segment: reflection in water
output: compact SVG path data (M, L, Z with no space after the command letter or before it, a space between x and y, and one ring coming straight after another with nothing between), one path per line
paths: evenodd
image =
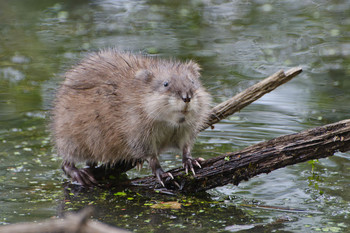
M115 47L143 52L163 57L196 60L203 68L203 81L213 95L216 103L223 101L245 88L280 69L286 70L294 66L301 66L304 72L289 83L266 95L240 112L216 125L215 129L202 132L195 147L194 156L210 157L228 151L234 151L264 140L347 118L349 109L350 41L348 32L350 28L350 5L348 1L282 1L273 3L257 1L160 1L156 0L142 1L54 1L0 1L0 172L0 221L5 223L43 219L56 214L56 200L65 200L62 188L63 175L60 169L60 162L50 144L49 131L46 127L52 100L57 86L62 80L62 74L87 52L106 47ZM349 229L349 153L340 153L335 156L315 162L313 174L309 163L300 164L257 177L236 187L228 185L211 191L210 201L220 201L209 208L201 209L201 205L196 205L187 212L185 208L178 212L156 211L160 218L151 220L145 217L153 212L132 200L133 196L113 198L101 192L96 193L97 207L107 211L97 217L109 223L133 230L138 227L148 231L161 221L166 229L199 229L218 231L230 226L242 225L253 226L257 223L267 223L280 218L279 211L238 208L230 217L229 210L238 203L284 206L318 212L308 215L293 213L286 214L293 220L271 228L276 229L299 231L331 230L340 232ZM163 167L170 168L181 165L181 158L171 153L162 156ZM77 209L94 200L81 197L86 203L66 204L65 208ZM129 177L148 175L149 169L130 171ZM116 215L123 215L128 220L117 224ZM139 203L155 201L151 196ZM176 219L176 224L171 225L172 219ZM150 220L154 225L144 224Z

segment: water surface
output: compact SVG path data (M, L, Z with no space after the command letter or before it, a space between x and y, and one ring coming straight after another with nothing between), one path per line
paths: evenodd
M200 133L192 155L208 158L230 151L235 151L265 140L348 118L350 104L350 4L348 0L316 1L229 1L222 0L193 1L126 1L98 0L94 1L16 0L0 2L0 215L0 223L5 224L26 221L38 221L89 205L97 209L96 219L136 232L189 232L236 232L240 230L250 232L345 232L350 230L350 153L340 153L312 164L306 162L274 171L267 175L261 175L237 186L228 185L209 191L207 197L191 198L138 195L123 189L120 193L97 190L90 192L66 193L62 185L66 180L60 169L61 159L57 157L50 143L50 133L47 127L52 100L64 72L90 51L111 47L143 52L166 58L174 57L181 60L194 59L203 67L202 81L213 96L215 104L227 99L249 86L281 69L287 70L292 67L301 66L304 72L293 80L261 98L238 113L216 125L215 129ZM163 167L168 169L182 165L180 157L170 153L161 157ZM183 204L181 209L156 209L149 207L156 203L175 200ZM139 172L135 170L128 172L129 177L150 175L149 169L145 168Z

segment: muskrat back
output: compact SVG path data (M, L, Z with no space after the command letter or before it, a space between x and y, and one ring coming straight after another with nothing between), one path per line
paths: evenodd
M83 162L93 166L100 162L106 164L116 164L122 161L134 163L147 160L159 181L163 184L162 177L166 176L159 163L158 156L164 149L173 148L183 151L183 162L186 169L190 168L194 173L193 164L199 166L198 161L191 158L190 152L195 139L200 129L207 119L209 112L210 96L201 85L200 80L199 66L192 60L184 63L145 56L110 49L91 54L80 63L66 73L65 80L58 91L53 112L52 126L55 145L59 155L63 157L63 170L76 181L84 185L92 185L96 183L94 177L85 170L76 168L74 163Z

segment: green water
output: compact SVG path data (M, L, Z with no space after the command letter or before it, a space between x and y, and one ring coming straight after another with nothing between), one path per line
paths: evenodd
M255 102L230 118L216 125L215 130L208 130L200 134L192 155L208 158L230 151L235 151L262 141L282 135L349 118L350 96L350 0L316 1L227 1L223 0L137 1L120 1L104 0L88 1L18 0L10 1L0 0L0 223L5 224L26 221L37 221L61 215L65 211L78 210L87 205L94 206L96 210L94 219L136 232L346 232L350 231L350 153L340 153L313 164L303 163L277 170L267 175L261 175L237 186L230 185L212 190L204 197L172 197L141 193L137 194L127 190L102 190L66 192L62 186L66 179L60 169L61 160L55 154L50 143L50 133L47 127L49 112L56 88L62 79L62 74L88 52L109 47L145 52L168 58L173 57L181 60L194 59L203 67L203 82L214 97L214 104L223 101L249 86L281 69L287 70L295 66L301 66L304 72L293 80ZM181 159L170 153L162 156L161 162L165 169L181 166ZM161 201L175 201L183 204L181 209L157 209L150 206ZM139 172L134 169L128 173L129 177L150 175L149 169L145 168Z

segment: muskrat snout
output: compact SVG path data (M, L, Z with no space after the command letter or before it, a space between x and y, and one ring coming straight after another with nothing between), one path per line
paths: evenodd
M183 94L181 97L182 99L185 103L189 103L191 100L192 96L190 94L186 93L187 94Z
M190 102L191 98L192 97L187 97L189 96L185 97L182 98L185 103L186 103Z

